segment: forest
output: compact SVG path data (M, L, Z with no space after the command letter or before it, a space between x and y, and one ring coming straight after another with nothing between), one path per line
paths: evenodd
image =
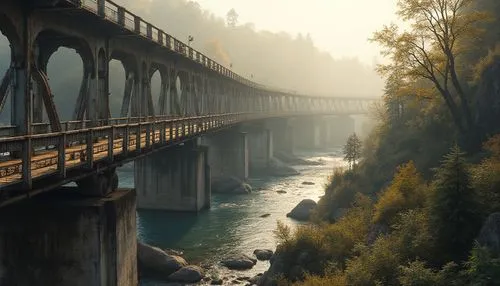
M367 65L354 58L335 59L328 53L317 48L309 35L292 35L284 32L276 33L256 30L252 23L239 23L236 10L235 16L226 18L218 17L203 9L195 2L184 0L154 1L117 0L116 3L125 7L183 42L187 42L188 35L194 38L191 46L239 74L258 83L294 92L312 95L337 96L381 96L383 88L383 82L372 66ZM48 70L49 82L61 120L70 120L80 85L83 72L81 57L73 50L61 48L49 59ZM123 96L125 73L121 63L115 60L110 61L110 108L112 116L118 116ZM10 62L8 40L0 35L0 72L4 73ZM152 76L152 86L153 100L158 99L161 80L158 72ZM10 109L8 104L0 115L1 122L8 122ZM360 79L363 79L363 84L359 84Z
M277 254L270 268L260 281L264 285L500 285L500 212L500 85L500 2L495 0L398 0L398 15L407 25L406 29L390 24L375 31L371 40L379 44L389 61L377 69L386 79L383 103L374 110L373 115L377 125L363 145L362 157L359 163L346 170L336 170L325 187L325 193L311 216L311 224L292 229L279 221L275 234L278 240Z

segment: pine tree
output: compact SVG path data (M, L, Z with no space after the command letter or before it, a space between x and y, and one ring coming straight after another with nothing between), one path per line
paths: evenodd
M348 137L346 144L343 148L344 160L348 162L349 164L349 168L350 170L354 168L358 159L360 158L361 154L361 148L362 144L360 140L354 132L353 134Z
M434 190L429 200L431 229L434 233L434 237L436 249L436 262L442 263L450 261L458 262L467 257L467 253L471 248L473 240L477 233L480 226L481 218L479 212L479 206L476 194L470 185L470 175L464 157L458 146L452 148L450 153L446 155L440 167L437 171L434 181Z

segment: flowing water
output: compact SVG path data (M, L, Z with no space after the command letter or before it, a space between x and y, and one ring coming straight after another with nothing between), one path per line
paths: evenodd
M251 194L245 195L212 194L211 209L198 214L157 211L138 211L137 216L138 234L139 240L158 247L182 250L187 261L193 264L212 265L211 274L215 274L221 277L251 276L266 271L270 263L259 261L253 269L246 271L231 271L219 266L219 262L225 257L232 254L246 254L252 256L253 250L261 248L275 249L276 243L273 232L279 219L292 227L300 223L286 217L287 213L291 210L303 199L312 199L316 201L324 194L324 186L333 169L344 165L338 150L329 150L329 152L304 152L296 154L301 158L324 163L317 166L294 166L301 174L297 176L279 178L273 177L251 179L250 183L254 190ZM120 186L125 187L133 187L133 171L120 171ZM303 185L304 181L313 182L315 185ZM142 283L142 285L157 285L154 283ZM265 214L270 214L266 217L260 217ZM277 193L285 190L284 194Z

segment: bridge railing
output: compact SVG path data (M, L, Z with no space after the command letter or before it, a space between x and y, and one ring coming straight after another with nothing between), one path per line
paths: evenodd
M117 120L115 125L110 125L52 133L0 138L0 189L13 184L24 183L25 186L31 186L32 179L57 174L64 178L68 170L80 167L92 168L94 164L103 161L111 163L115 156L125 157L132 152L134 156L152 148L185 140L202 133L253 118L259 116L245 113L235 113L183 118L152 120L145 118L135 120L131 118Z

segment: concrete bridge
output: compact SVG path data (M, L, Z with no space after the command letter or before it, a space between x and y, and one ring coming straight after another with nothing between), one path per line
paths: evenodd
M337 125L353 125L350 115L366 113L374 98L330 97L314 97L266 87L243 78L134 14L110 1L98 0L1 0L0 5L0 30L10 41L12 62L0 84L0 112L9 96L11 101L11 123L0 128L0 254L0 285L137 285L135 215L136 206L143 208L188 211L197 211L210 206L210 180L215 177L232 176L245 180L252 169L267 169L276 149L292 152L296 144L307 148L329 143ZM84 65L82 81L78 96L71 121L60 122L47 76L47 64L50 57L60 46L75 49L81 57ZM109 63L111 59L119 60L125 68L126 78L120 118L112 118L109 109ZM117 190L118 182L116 168L130 161L135 161L137 201L134 191ZM160 71L162 83L158 102L153 102L150 79L156 71ZM73 196L71 191L61 194L61 185L76 181L79 191L85 198ZM29 198L50 191L59 195Z

